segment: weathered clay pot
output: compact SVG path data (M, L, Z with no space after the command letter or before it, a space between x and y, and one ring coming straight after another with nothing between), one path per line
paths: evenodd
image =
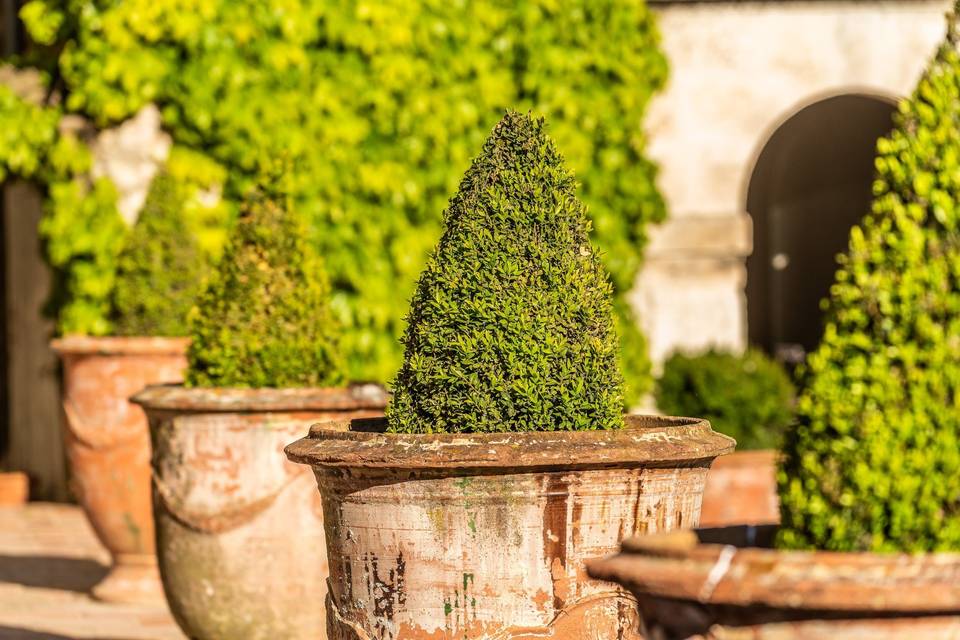
M779 506L776 482L776 452L772 450L740 451L716 459L708 473L700 520L700 527L719 527L743 524L779 524Z
M621 554L588 563L588 572L595 578L615 581L634 592L650 637L663 639L698 638L769 640L794 640L817 638L843 640L906 639L942 640L960 638L960 553L908 554L778 551L769 548L775 526L688 530L625 540Z
M733 440L712 431L706 420L629 416L624 430L575 432L405 435L383 433L385 420L361 420L313 426L309 436L286 447L290 459L313 467L322 494L330 572L327 612L329 640L516 640L548 637L561 639L637 639L636 603L620 588L586 579L584 560L613 553L623 536L693 525L697 522L705 477L713 457L733 450Z
M150 387L134 397L148 413L153 445L153 482L158 554L165 593L175 619L189 638L209 640L266 640L322 638L325 625L323 602L327 573L322 512L310 471L286 460L282 447L304 433L314 421L345 417L381 415L388 396L380 386L364 385L341 389L188 389L181 387Z
M146 420L142 410L128 401L128 397L148 384L181 382L186 364L187 338L109 337L70 337L52 341L52 347L60 356L63 366L63 406L66 417L66 447L71 469L71 487L101 541L113 556L113 566L107 577L92 590L97 599L114 602L136 602L163 601L154 551L154 533L150 495L150 446Z

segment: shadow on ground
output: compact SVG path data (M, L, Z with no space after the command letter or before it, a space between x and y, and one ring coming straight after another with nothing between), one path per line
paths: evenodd
M109 568L91 559L49 556L11 555L0 555L0 582L12 583L30 587L56 589L86 593L107 574ZM0 626L0 640L4 640L9 636L3 635L6 631ZM38 638L48 637L42 634ZM60 636L48 636L55 639ZM23 636L30 638L35 636Z

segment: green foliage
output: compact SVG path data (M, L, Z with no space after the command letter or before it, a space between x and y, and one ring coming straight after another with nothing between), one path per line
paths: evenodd
M655 168L644 156L643 112L650 97L665 81L666 67L653 17L641 0L550 0L449 2L445 0L391 0L373 3L321 0L274 0L256 3L231 0L31 0L21 13L33 38L58 50L68 109L86 113L102 126L126 118L151 101L161 106L164 123L177 144L222 167L228 176L222 195L235 206L265 159L287 151L294 161L293 194L325 256L334 289L333 307L344 328L343 345L352 379L386 380L399 366L403 309L440 227L438 214L483 137L506 107L530 109L551 119L553 136L582 181L581 196L591 208L596 238L619 296L632 287L639 265L646 223L664 218L664 205L654 185ZM643 338L621 301L625 369L631 400L649 388L649 376Z
M761 352L752 349L741 355L713 349L697 355L675 353L665 362L662 377L657 381L656 400L658 408L666 414L707 418L715 429L736 439L738 450L778 448L785 429L793 419L794 389L789 377L781 365Z
M205 257L184 219L186 193L180 184L166 171L161 171L153 179L142 211L118 259L116 282L112 298L112 319L115 334L131 336L184 336L188 334L187 317L202 287L206 263Z
M330 288L321 260L307 239L305 226L282 188L265 186L248 197L211 283L201 296L191 325L192 341L188 354L187 386L273 388L329 386L341 383L343 368L335 338L338 328L329 305Z
M878 142L872 212L851 233L848 252L842 257L827 307L828 320L821 345L808 359L806 376L798 407L800 425L789 433L779 478L783 525L778 542L784 548L896 551L960 550L960 252L960 58L955 15L950 17L950 33L910 98L902 100L892 133Z
M612 289L600 260L591 247L586 209L576 196L576 185L555 145L543 132L543 121L509 111L495 128L464 177L444 216L444 232L421 277L412 302L404 341L405 355L386 414L392 432L468 432L608 429L622 426L623 395L611 299Z
M125 227L116 209L116 192L108 180L91 178L92 159L87 146L71 133L63 133L58 128L62 115L59 108L32 104L14 93L9 87L0 86L0 180L12 175L33 181L45 189L45 215L40 224L40 233L44 239L47 258L54 270L54 296L51 304L59 313L59 326L62 333L105 333L109 331L108 312L108 296L113 286L116 255L122 244Z

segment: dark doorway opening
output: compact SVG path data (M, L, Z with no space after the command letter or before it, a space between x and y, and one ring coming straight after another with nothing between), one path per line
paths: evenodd
M795 365L819 342L822 329L820 301L827 296L836 268L836 255L846 249L850 229L870 209L876 140L890 131L895 104L883 98L864 95L841 95L815 102L796 113L778 127L761 150L748 186L747 208L754 225L754 251L747 261L747 288L749 340L786 363Z

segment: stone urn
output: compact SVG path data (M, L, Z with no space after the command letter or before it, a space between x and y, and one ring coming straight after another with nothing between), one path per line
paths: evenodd
M681 531L626 540L619 555L588 562L588 573L596 579L613 581L634 593L649 637L667 640L689 639L736 640L796 640L818 638L837 640L946 640L960 637L960 553L916 554L850 552L779 551L770 548L776 526L767 525Z
M311 472L287 461L282 447L307 431L312 422L382 414L388 394L377 385L359 385L347 388L315 389L227 389L162 386L147 388L133 398L148 414L153 450L153 493L160 571L167 600L176 621L187 636L195 640L269 640L322 638L325 621L323 602L327 575L323 515Z
M157 602L163 598L157 571L150 494L150 446L146 419L140 407L127 401L130 396L148 384L180 382L186 366L186 350L189 340L184 338L127 337L69 337L53 341L51 346L61 359L63 367L63 406L66 426L65 439L71 474L71 487L100 540L112 555L113 565L109 573L92 591L95 598L110 602Z
M639 638L636 604L626 590L612 584L590 581L585 570L586 559L610 555L624 537L697 524L706 474L714 457L733 451L734 440L712 431L708 422L695 419L628 416L625 429L604 431L410 435L385 433L385 419L315 424L309 435L285 448L290 460L312 466L322 495L330 573L327 601L327 637L331 640L531 640L535 638Z
M718 527L742 524L777 524L780 520L776 478L776 468L777 452L773 450L757 450L753 451L740 451L716 459L707 477L700 520L700 527Z

